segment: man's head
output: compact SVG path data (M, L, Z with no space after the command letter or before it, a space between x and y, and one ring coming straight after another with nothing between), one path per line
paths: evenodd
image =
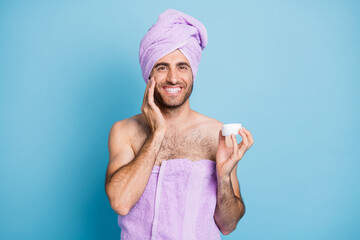
M176 50L171 53L166 55L158 60L155 64L149 76L154 78L156 83L157 83L154 90L154 97L158 104L163 107L170 108L176 108L182 106L189 98L192 92L193 86L193 75L191 67L189 62L185 56L178 50Z
M164 57L178 49L186 59L192 70L192 79L195 80L196 75L201 56L201 52L205 47L207 43L207 33L203 24L196 19L182 12L173 9L169 9L160 14L156 23L152 25L148 32L141 41L139 52L139 59L143 77L145 82L147 83L155 65L162 57Z

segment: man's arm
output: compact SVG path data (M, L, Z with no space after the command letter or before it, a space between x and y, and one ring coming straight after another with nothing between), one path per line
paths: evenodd
M129 140L129 125L124 121L119 122L111 128L109 138L109 148L110 160L107 172L105 187L108 198L113 209L120 215L127 215L130 210L140 198L144 191L149 179L164 137L167 129L165 120L160 110L154 102L154 95L155 81L152 77L147 85L144 96L143 103L141 109L146 119L150 129L150 133L144 143L135 157L134 153Z
M215 210L214 218L216 223L223 234L227 235L236 229L237 224L242 217L245 213L245 206L243 202L241 197L239 185L236 173L237 171L237 164L231 173L231 176L218 176L217 193L217 202Z
M238 131L242 138L242 142L238 145L235 135L231 134L232 147L225 144L226 138L222 135L222 129L219 133L219 140L218 149L216 155L217 192L217 203L214 216L215 221L222 233L226 235L235 230L238 222L241 219L245 212L245 207L240 194L240 190L237 175L237 165L244 155L247 150L253 145L254 141L250 132L243 127Z
M109 150L109 164L107 170L106 177L105 190L110 202L111 207L120 215L126 215L139 199L143 193L150 177L158 153L165 133L164 131L155 131L148 136L136 157L135 156L130 144L126 135L129 125L125 122L128 120L123 120L115 123L110 131L108 144Z

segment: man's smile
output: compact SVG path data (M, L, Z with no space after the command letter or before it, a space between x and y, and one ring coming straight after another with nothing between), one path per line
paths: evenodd
M167 94L168 93L170 95L176 95L180 93L182 89L182 87L172 87L167 86L163 87L163 88Z

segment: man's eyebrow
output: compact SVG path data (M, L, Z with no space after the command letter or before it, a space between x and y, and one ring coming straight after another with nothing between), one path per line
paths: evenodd
M190 68L191 68L189 64L185 62L180 62L175 65L177 66L181 66L185 65L189 67Z
M169 67L170 65L169 63L163 62L159 62L161 63L157 63L153 68L157 68L157 67L162 65L165 66ZM177 66L181 66L185 65L189 67L190 68L191 68L189 64L186 62L180 62L175 65Z
M153 68L157 68L158 66L163 65L168 67L169 65L170 64L163 62L159 62L161 63L157 63Z

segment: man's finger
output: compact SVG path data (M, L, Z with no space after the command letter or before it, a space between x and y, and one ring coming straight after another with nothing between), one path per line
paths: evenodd
M144 95L143 102L143 107L147 104L148 92L149 87L150 87L151 82L150 79L147 83Z
M233 143L233 152L236 156L238 152L238 146L236 138L234 134L231 134L231 138Z
M239 151L239 154L244 154L246 151L248 147L249 141L245 133L241 128L239 131L240 136L241 134L242 140L242 144L238 151Z
M249 140L250 146L254 143L254 141L251 133L249 132L251 131L246 130L248 129L242 128L247 136Z
M224 146L225 144L225 136L222 136L222 130L220 130L219 133L219 146Z
M150 86L148 95L148 99L149 105L150 103L153 107L154 101L154 90L156 82L155 82L154 78L151 78L151 86Z

